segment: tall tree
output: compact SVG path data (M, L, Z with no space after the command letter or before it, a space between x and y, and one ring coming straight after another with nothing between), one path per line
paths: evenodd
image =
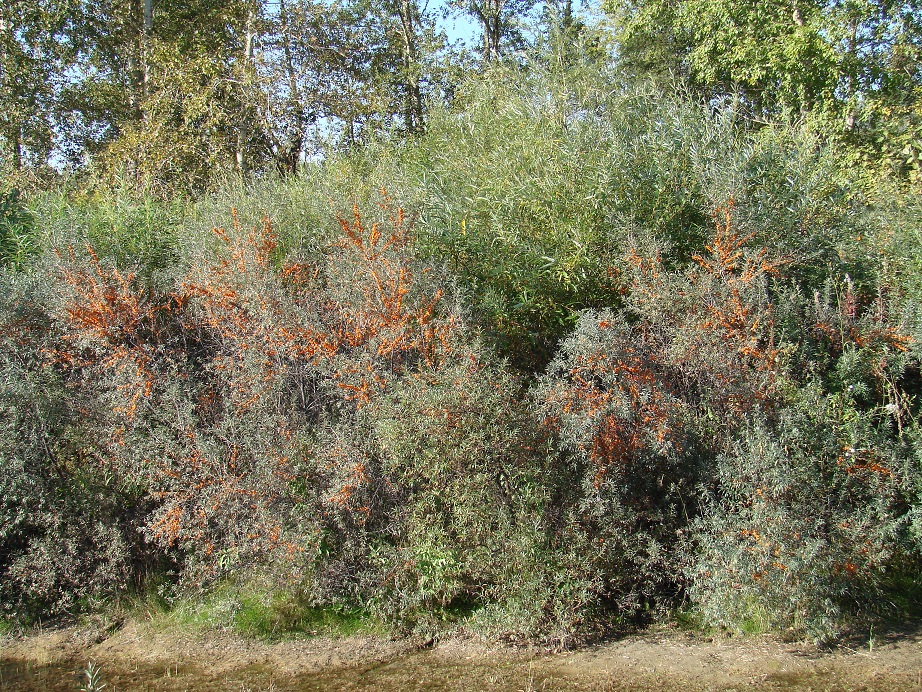
M539 27L542 29L541 40L538 46L538 59L548 64L569 68L579 63L590 64L608 60L606 44L610 42L610 36L602 27L586 21L586 17L576 13L573 0L544 0Z
M819 107L834 107L841 111L878 98L894 99L919 82L919 52L922 3L917 0L789 0L769 3L746 0L605 0L603 7L616 19L621 65L633 74L684 78L692 87L708 95L740 93L757 115L769 115L782 109L798 112Z
M422 50L424 13L417 0L387 0L381 4L390 19L396 20L394 29L391 33L399 55L397 86L400 92L400 97L405 125L408 132L417 132L423 128L424 108L422 89L422 71L421 54Z
M922 178L922 0L788 0L768 3L750 0L605 0L603 6L616 22L621 68L633 75L666 79L682 79L704 98L733 94L754 119L766 119L810 113L824 122L829 133L846 145L846 150L871 162L884 161L887 168Z
M138 183L200 188L217 168L236 166L244 168L253 163L253 129L248 125L254 118L248 105L254 98L248 78L253 72L246 39L253 38L259 4L253 0L156 0L131 0L126 5L115 0L99 0L92 8L85 30L86 56L83 69L87 86L86 114L96 120L96 141L87 145L103 169Z
M272 154L280 171L293 172L306 150L313 133L330 135L338 133L347 144L356 143L362 130L380 109L381 97L374 77L385 40L384 31L364 4L359 2L329 2L322 0L280 0L277 13L269 17L268 30L263 38L265 49L259 59L260 83L265 95L261 122L269 140Z
M427 97L437 88L442 69L435 58L446 44L426 6L415 0L101 0L91 4L66 0L13 0L0 9L0 90L6 107L0 115L0 143L4 165L16 169L31 161L45 162L54 150L57 161L93 162L97 170L120 180L197 190L207 185L217 171L234 169L243 174L274 164L280 171L293 172L308 153L313 139L336 139L350 147L371 132L412 133L423 129Z
M55 143L55 125L64 110L64 97L68 83L68 69L77 60L73 36L75 16L69 12L68 4L62 0L11 0L0 5L0 104L0 155L3 169L19 171L24 168L46 165Z
M482 41L481 48L483 59L488 62L499 60L506 43L520 37L518 30L518 21L537 4L537 0L452 0L451 5L472 17L480 25Z
M381 2L370 3L384 31L386 42L383 47L384 53L378 64L383 73L378 75L390 95L390 108L401 124L401 131L412 134L424 130L426 106L431 99L440 97L440 91L450 85L456 66L452 60L445 33L438 28L428 3L421 3L416 0L385 0Z

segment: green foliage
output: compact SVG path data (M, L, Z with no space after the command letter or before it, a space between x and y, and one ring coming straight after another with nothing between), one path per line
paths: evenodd
M784 411L770 431L764 423L744 433L737 447L718 461L717 473L721 491L710 500L698 522L696 538L700 552L691 569L692 595L710 624L743 630L756 618L765 629L791 628L822 639L836 633L845 616L858 609L883 607L888 573L918 551L905 527L907 503L918 472L869 415L859 415L848 396L824 397L814 388L804 388Z
M159 68L149 86L151 93L144 101L144 119L131 119L121 124L119 137L96 158L103 178L109 185L128 187L143 191L154 191L162 197L206 191L221 175L233 170L238 123L232 112L246 109L233 85L233 75L228 66L215 60L213 54L179 55L170 44L156 46L152 51L159 49ZM247 148L247 158L260 156Z
M861 160L870 170L917 178L918 165L919 9L916 3L855 2L830 5L820 2L796 2L790 5L714 0L687 0L680 2L609 0L603 7L614 18L622 70L633 77L652 77L662 81L681 80L704 99L733 97L751 119L759 123L814 116L854 161Z
M426 133L398 150L382 144L311 168L302 179L287 182L281 200L299 189L306 200L335 185L361 191L384 185L395 199L418 212L416 228L420 253L445 266L471 289L475 317L491 344L521 369L537 373L549 362L558 341L572 328L580 309L620 308L627 281L623 256L632 239L661 241L668 266L679 266L700 250L709 233L713 211L733 198L738 225L775 254L789 256L813 286L821 284L832 263L853 274L858 237L870 239L877 233L855 193L857 177L810 126L751 129L732 104L707 109L651 86L625 87L615 72L589 59L566 66L534 66L524 75L498 66L458 90L455 109L432 108Z
M15 268L22 268L36 251L33 228L34 220L21 199L19 191L15 188L0 195L0 264L11 266Z
M81 692L99 692L108 686L103 681L102 669L90 660L83 672L86 679L85 685L81 687Z
M912 340L887 318L883 301L862 303L850 278L810 303L800 302L790 286L805 286L803 269L778 260L737 233L734 205L718 214L716 235L688 269L668 271L656 249L628 253L634 276L626 305L631 321L612 313L585 313L549 369L540 393L582 480L580 528L597 548L606 597L620 596L619 613L630 615L629 605L649 605L686 589L705 624L747 631L787 628L822 639L837 631L846 615L876 607L887 572L916 563L919 548L907 526L919 473L908 448L909 412L915 404L899 386Z
M303 599L296 596L276 593L263 595L262 599L255 595L241 599L240 608L235 615L234 622L235 628L243 634L272 640L295 635L304 635L315 636L320 634L338 636L346 636L369 631L368 617L360 611L334 607L320 608L305 604Z
M484 62L498 61L508 48L520 47L523 42L521 27L524 18L535 5L535 0L514 0L510 1L486 0L451 0L452 7L467 14L481 26L481 54Z
M146 276L174 265L178 258L177 243L178 229L187 212L187 205L181 197L168 202L151 194L123 187L83 192L70 190L34 194L29 203L29 213L34 220L36 244L38 251L54 247L62 250L70 246L81 249L90 246L100 256L115 263L121 268L139 270Z
M0 121L0 169L5 175L18 174L25 166L41 170L47 165L47 159L55 144L55 126L65 114L70 105L67 90L61 88L61 76L74 66L75 54L73 38L74 26L69 6L57 0L15 0L5 6L0 31L0 95L5 105Z
M375 557L379 570L386 575L384 587L374 598L375 610L390 618L419 617L429 611L449 615L454 608L480 605L491 599L490 590L504 584L510 565L519 564L528 526L534 524L547 502L544 469L533 465L541 446L536 423L515 396L519 383L504 369L475 351L455 352L453 360L437 371L399 383L390 395L364 414L369 418L377 441L382 479L397 502L388 513L387 526L394 542L392 549L379 545Z
M272 641L295 637L328 636L347 636L362 632L366 633L377 632L381 626L364 611L337 605L322 608L316 606L310 594L299 588L276 580L270 572L249 573L245 578L233 577L219 581L202 594L172 599L170 603L157 602L152 606L146 601L139 606L156 628L209 629L232 628L242 635Z

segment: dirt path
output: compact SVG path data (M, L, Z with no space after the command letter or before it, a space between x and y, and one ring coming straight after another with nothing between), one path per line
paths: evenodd
M0 691L77 690L87 682L83 670L90 659L99 665L107 692L131 690L235 690L241 692L295 690L495 690L499 692L550 690L745 690L752 689L812 690L922 690L922 630L893 634L823 652L806 643L787 644L772 638L719 639L703 640L666 627L578 652L550 654L535 650L489 648L475 641L455 638L424 650L410 642L358 637L336 640L319 638L268 644L217 631L188 633L132 623L110 634L98 629L60 629L20 639L3 639L0 660Z

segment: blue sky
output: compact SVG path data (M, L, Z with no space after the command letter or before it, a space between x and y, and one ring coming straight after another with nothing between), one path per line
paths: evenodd
M460 39L470 45L479 37L479 30L474 21L469 15L460 13L454 10L444 19L438 19L439 25L445 30L449 40L453 42ZM447 3L446 0L430 0L429 6L431 11L438 17L441 12Z
M479 39L480 29L470 15L451 10L450 15L443 19L439 18L438 23L445 31L450 41L462 40L469 45L473 46ZM442 10L447 4L447 0L429 0L429 9L438 17ZM574 0L574 11L580 11L586 4L585 0Z

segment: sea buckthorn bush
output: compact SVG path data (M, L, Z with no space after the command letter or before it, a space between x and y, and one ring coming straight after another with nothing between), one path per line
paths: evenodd
M817 291L810 302L800 301L801 333L786 335L789 364L779 375L774 407L748 419L717 459L715 484L696 523L698 555L690 570L693 594L712 623L741 628L791 628L821 638L833 636L847 617L862 611L888 611L893 583L914 572L920 555L917 538L909 528L919 472L912 455L918 430L907 385L912 386L913 340L887 314L890 307L879 292L875 298L859 295L849 277L839 284L829 281L824 295Z
M454 626L510 641L567 647L686 608L707 625L736 630L783 628L826 639L856 616L905 608L919 585L922 489L919 420L918 199L901 187L870 188L807 123L755 126L726 102L699 103L583 65L582 71L492 68L460 89L453 107L432 107L426 130L397 147L385 139L308 163L296 177L239 179L205 200L170 199L94 186L31 194L0 212L30 246L1 269L0 592L4 613L25 620L76 611L143 583L161 583L165 594L238 586L257 573L312 613L362 613L427 638Z
M89 437L74 440L76 459L66 472L71 483L94 472L115 480L113 489L95 488L89 499L117 504L117 492L134 493L133 535L120 543L103 524L84 532L128 561L119 578L130 576L132 560L146 551L169 556L187 587L206 586L224 575L267 565L323 606L370 606L379 617L409 626L427 627L426 612L462 612L480 606L505 579L525 531L546 507L548 469L535 462L547 446L540 422L527 408L523 384L485 349L467 322L455 286L435 268L413 257L412 220L384 197L377 222L367 222L357 209L339 219L340 234L319 253L281 252L271 222L247 229L236 220L193 248L184 267L170 275L138 273L74 243L50 253L44 270L59 289L36 306L42 343L28 344L40 374L57 377L72 407L61 414L62 437L70 425ZM87 587L105 590L102 576L89 578Z
M680 508L682 494L694 494L695 468L686 461L686 406L671 388L668 364L663 363L654 343L648 342L620 316L605 312L584 314L573 335L567 339L545 377L540 395L549 424L559 436L563 464L571 465L576 486L567 497L567 531L586 532L593 568L599 574L597 598L608 599L622 616L631 617L640 611L663 605L675 588L680 567L671 548L684 521Z
M107 466L93 440L100 420L93 397L75 388L66 368L59 367L53 351L61 336L48 312L51 294L55 288L22 273L4 274L0 291L0 377L3 383L0 398L0 592L3 616L22 622L77 612L98 597L114 595L132 585L137 575L150 569L158 560L143 545L138 533L141 515L147 508L143 490Z
M888 570L898 569L917 549L906 529L906 513L915 471L889 442L841 398L827 399L810 390L798 394L799 401L786 407L777 425L755 424L741 435L736 445L718 460L716 473L719 487L703 510L696 527L697 555L689 570L692 596L710 623L734 629L789 629L823 639L838 631L845 616L867 608L886 608L885 584Z
M313 543L333 516L345 512L363 518L370 508L356 504L367 478L360 461L352 463L351 445L330 445L323 431L359 422L357 413L388 389L392 381L437 360L454 320L435 311L440 294L422 295L409 256L403 252L408 238L401 211L396 209L385 230L377 223L365 229L357 210L351 219L341 219L342 238L329 248L328 256L294 261L276 255L276 236L269 221L254 229L214 229L215 243L190 262L188 270L165 296L148 296L132 275L105 269L91 256L90 271L63 270L66 283L74 288L62 314L74 333L68 336L88 361L79 365L85 375L108 377L107 397L117 437L109 442L113 463L145 476L157 505L145 529L152 542L188 553L188 565L198 565L197 579L209 581L222 573L279 552L294 559L317 548Z
M785 256L774 256L739 233L733 200L715 212L715 236L684 270L668 270L656 248L628 251L633 277L623 313L585 312L541 382L540 397L563 454L582 479L571 506L579 509L580 529L593 541L592 563L602 576L594 600L628 616L657 604L668 608L680 594L691 599L707 623L733 629L790 628L822 639L839 629L845 617L881 601L890 574L918 561L918 543L908 528L918 473L911 456L915 423L911 421L912 402L902 387L912 341L888 316L885 302L860 296L849 278L808 300L800 298Z

